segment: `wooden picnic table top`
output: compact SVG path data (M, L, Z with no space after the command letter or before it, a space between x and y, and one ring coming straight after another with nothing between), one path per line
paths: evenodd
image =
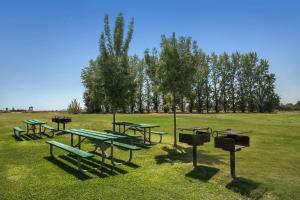
M28 119L30 120L24 120L23 122L27 124L34 125L38 125L45 124L47 123L39 120L32 119Z

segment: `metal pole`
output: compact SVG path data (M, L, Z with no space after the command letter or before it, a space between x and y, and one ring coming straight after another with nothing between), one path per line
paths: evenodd
M231 176L234 180L236 178L235 169L235 151L230 151L230 166Z
M197 165L197 146L195 145L193 145L193 165L196 169Z

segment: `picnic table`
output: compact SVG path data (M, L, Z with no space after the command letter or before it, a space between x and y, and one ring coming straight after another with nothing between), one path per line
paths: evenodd
M148 139L148 141L150 144L151 142L151 129L154 128L161 127L157 125L143 124L141 124L129 122L115 122L115 125L117 125L120 133L127 133L125 132L131 129L132 130L139 130L139 132L143 134L144 138L144 145ZM121 127L123 127L123 132L121 132ZM148 138L147 137L147 131L148 133ZM140 131L141 130L143 131Z
M39 126L39 133L41 136L41 127L44 123L45 124L47 123L39 120L33 119L29 119L31 120L25 120L22 122L26 123L27 127L26 125L26 132L28 135L29 130L32 130L35 135L36 132L36 126Z
M99 146L102 152L101 154L102 160L100 166L100 167L104 164L105 160L105 158L110 158L112 165L115 166L114 155L114 143L116 143L116 140L121 139L128 138L128 136L122 135L117 135L104 132L95 131L86 129L71 129L67 130L63 130L63 132L71 135L71 140L70 142L72 147L77 146L80 150L81 148L81 143L86 139L92 140L95 144L95 147L96 145L94 152ZM75 146L74 144L74 136L78 136L78 142ZM110 154L106 153L106 149L110 148Z

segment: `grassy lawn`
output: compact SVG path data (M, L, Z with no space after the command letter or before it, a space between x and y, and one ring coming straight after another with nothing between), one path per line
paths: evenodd
M300 199L300 113L262 114L218 114L198 115L178 114L178 127L207 126L217 129L232 128L238 130L255 130L251 135L250 148L246 148L236 154L237 163L236 165L239 182L232 182L229 170L229 153L213 147L213 141L198 148L198 168L193 171L191 147L179 143L180 147L176 151L172 146L172 115L164 114L136 114L132 115L118 114L117 120L157 124L161 126L160 130L167 131L170 135L164 136L162 144L154 144L150 148L135 152L132 165L118 165L112 172L109 161L102 172L88 172L84 174L78 172L75 159L63 151L55 149L56 159L50 159L49 154L49 146L44 142L50 139L45 136L41 139L29 138L18 141L12 136L12 126L26 127L21 121L27 119L37 119L42 120L55 127L50 119L55 113L42 113L22 114L16 113L12 114L0 114L0 199L223 199ZM111 128L112 115L98 114L84 114L72 116L73 123L67 124L67 128L84 128L96 130L101 130ZM64 135L53 139L69 144L70 140L68 136ZM114 155L121 159L127 159L127 152L117 151ZM94 160L86 161L87 166L93 166L99 159L98 155ZM81 146L85 150L92 150L91 143L86 142ZM158 136L153 136L153 140L158 140Z

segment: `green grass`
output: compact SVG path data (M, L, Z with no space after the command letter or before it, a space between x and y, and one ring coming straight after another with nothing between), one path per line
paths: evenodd
M49 146L44 142L50 139L44 136L43 139L17 141L12 135L12 126L26 127L21 121L27 119L37 119L45 121L51 125L56 126L50 120L56 113L8 114L2 113L0 117L0 199L155 199L265 199L300 199L300 113L262 114L222 114L194 115L182 114L178 115L178 127L207 126L217 129L232 128L238 130L252 130L250 148L246 148L236 154L238 182L232 182L229 171L229 153L213 147L213 141L198 148L198 168L193 171L191 147L179 143L180 147L176 151L172 146L172 115L164 114L155 114L133 115L117 114L117 120L157 124L162 127L156 130L168 131L169 135L165 136L162 144L156 144L147 149L135 152L132 165L119 165L111 172L109 161L102 172L88 172L84 174L77 171L75 159L63 151L55 149L55 155L65 155L52 160L49 156ZM72 116L73 122L67 125L67 128L84 128L96 130L101 130L111 128L112 115L93 115L84 114ZM67 135L54 137L55 140L69 144L70 140ZM127 156L126 152L117 151L115 155L119 158L126 160ZM91 145L87 141L83 146L83 150L91 150ZM92 166L100 159L98 155L95 160L87 166ZM158 140L158 136L153 136L153 139Z

